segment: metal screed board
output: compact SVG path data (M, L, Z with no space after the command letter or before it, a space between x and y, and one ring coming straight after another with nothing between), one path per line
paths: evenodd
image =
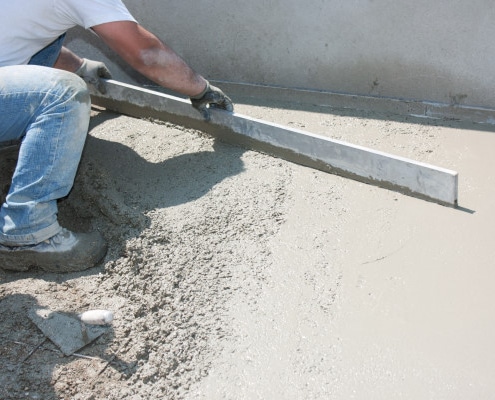
M112 80L107 80L107 93L103 95L92 92L92 103L127 115L139 117L151 117L203 131L223 141L237 144L303 165L395 191L415 197L450 206L457 206L458 191L458 173L453 171L332 139L300 130L221 110L212 110L211 122L206 123L196 110L192 108L188 100Z

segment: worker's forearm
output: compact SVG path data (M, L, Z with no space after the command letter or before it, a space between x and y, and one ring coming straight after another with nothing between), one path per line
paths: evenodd
M160 85L190 97L199 95L206 87L206 80L185 63L179 55L164 43L155 35L133 21L118 21L97 25L92 28L103 41L118 54L133 68L151 80Z
M133 67L138 71L159 85L170 89L188 96L195 96L202 92L206 86L206 80L185 63L175 52L162 43L158 46L141 50L138 58L133 61Z
M65 70L70 72L74 72L78 70L84 60L78 56L74 53L65 47L62 47L61 51L57 60L54 66L54 68Z

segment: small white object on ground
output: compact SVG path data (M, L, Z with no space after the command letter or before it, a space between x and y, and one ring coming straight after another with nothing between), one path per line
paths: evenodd
M87 324L96 325L105 325L110 324L113 320L113 312L106 310L90 310L83 313L79 314L79 317L81 321Z

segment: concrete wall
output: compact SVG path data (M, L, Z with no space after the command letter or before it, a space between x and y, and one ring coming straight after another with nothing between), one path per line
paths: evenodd
M169 44L195 68L209 79L380 96L495 108L495 8L490 0L417 0L413 1L383 0L274 0L270 1L196 0L123 0L139 21ZM117 70L123 64L114 64L114 56L105 49L95 49L95 39L88 34L76 38L81 32L77 30L69 37L69 47L89 57L102 58L112 65L117 79L140 83L140 79L127 69Z

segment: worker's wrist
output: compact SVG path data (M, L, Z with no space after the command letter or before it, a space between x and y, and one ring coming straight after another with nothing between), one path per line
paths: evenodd
M206 85L204 89L198 94L194 96L191 96L190 98L195 100L200 99L207 93L210 88L209 82L206 79Z
M73 72L77 75L81 76L81 72L82 73L84 68L87 63L87 60L84 58L82 58L79 67Z

